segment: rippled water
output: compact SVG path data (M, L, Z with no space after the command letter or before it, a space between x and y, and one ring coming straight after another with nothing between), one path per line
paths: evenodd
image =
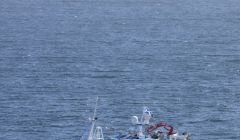
M0 6L0 139L5 140L79 140L88 125L87 121L93 110L95 96L100 96L98 111L99 120L98 125L104 126L104 133L107 138L119 131L123 131L130 126L129 117L133 115L140 115L142 106L147 105L152 109L155 121L161 120L166 121L182 131L186 130L192 133L195 140L238 140L240 136L240 100L240 0L171 0L44 0L0 0Z

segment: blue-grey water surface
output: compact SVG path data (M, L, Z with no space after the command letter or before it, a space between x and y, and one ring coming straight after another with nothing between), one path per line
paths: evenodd
M95 97L100 96L98 111L98 125L103 126L106 139L118 132L130 127L130 115L140 115L143 106L147 105L154 112L154 121L166 121L174 126L180 131L186 130L192 133L194 140L239 140L240 132L240 0L235 0L0 0L0 140L79 140L88 126L88 119L92 114Z

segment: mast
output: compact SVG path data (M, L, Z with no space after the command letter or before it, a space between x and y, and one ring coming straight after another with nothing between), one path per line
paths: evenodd
M98 103L98 99L99 99L97 95L96 102L94 110L93 117L91 119L92 124L91 127L88 138L88 140L93 140L93 133L95 124L97 119L96 116L97 109Z

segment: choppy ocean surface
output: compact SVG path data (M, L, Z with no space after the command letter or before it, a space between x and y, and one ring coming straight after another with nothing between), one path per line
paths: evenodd
M187 130L191 132L194 140L239 140L240 136L240 25L240 0L234 0L0 0L0 140L79 140L89 126L88 119L92 114L96 95L100 96L98 111L98 125L103 126L106 139L118 132L130 128L130 115L140 115L143 105L148 106L153 112L155 121L161 120L166 121L181 131Z

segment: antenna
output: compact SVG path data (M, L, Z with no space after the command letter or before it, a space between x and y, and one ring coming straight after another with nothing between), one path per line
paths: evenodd
M151 122L149 122L152 117L152 113L153 112L149 111L148 107L143 107L143 113L141 118L141 122L144 124L148 124Z
M96 116L97 109L99 97L97 95L96 102L94 110L93 117L91 120L92 123L88 138L88 140L93 140L93 133L95 124L97 119Z

